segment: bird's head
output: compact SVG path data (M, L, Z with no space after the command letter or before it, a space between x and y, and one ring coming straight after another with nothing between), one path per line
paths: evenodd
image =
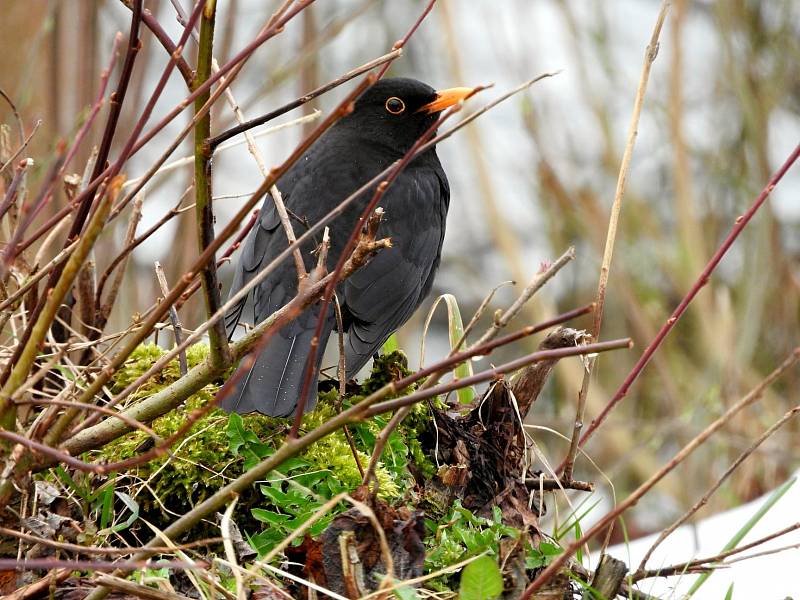
M472 93L473 88L454 88L438 91L426 84L410 78L386 78L377 82L356 101L353 112L342 120L342 126L354 128L376 142L393 149L402 154L409 150L415 142L435 121L443 110L454 105Z

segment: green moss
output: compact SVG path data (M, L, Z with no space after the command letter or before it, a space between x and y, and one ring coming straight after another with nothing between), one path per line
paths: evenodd
M160 526L174 519L174 513L183 514L245 471L247 467L273 452L283 441L289 421L258 415L243 416L236 424L243 432L231 435L229 417L224 411L214 409L195 423L183 440L173 447L171 455L160 457L120 475L116 488L129 483L136 490L143 481L148 485L137 496L142 516ZM295 488L300 480L310 493L326 498L341 490L352 491L361 484L361 475L343 431L339 430L318 441L288 465ZM381 499L396 503L414 484L407 466L412 457L420 463L424 472L432 472L433 466L423 455L417 437L428 409L423 406L417 406L407 421L390 438L384 457L376 472ZM353 393L344 398L343 407L350 406L391 380L408 374L407 361L400 351L376 359L372 375ZM159 437L168 438L184 425L188 413L206 405L218 391L219 383L211 383L196 393L180 407L155 420L150 426ZM111 388L112 393L118 393L142 374L165 352L157 346L149 344L139 347L115 375ZM252 509L259 508L280 514L281 508L273 498L266 498L261 490L255 488L241 496L236 520L251 532L264 526L253 520ZM93 457L110 462L126 459L139 454L150 438L144 432L134 432L108 445ZM383 416L351 426L361 464L366 467L376 436L387 421ZM303 416L303 431L309 431L337 415L337 395L335 391L321 392L316 409ZM137 391L133 398L147 397L176 381L180 375L177 361L173 361ZM190 368L205 359L208 351L206 345L196 345L186 353ZM289 490L289 483L282 483L279 491ZM231 440L237 436L241 439L236 444Z
M361 474L343 430L338 430L309 447L301 456L319 469L328 470L346 487L352 490L359 486L362 480ZM334 404L336 393L332 391L320 396L317 408L304 416L303 422L305 430L310 430L315 428L334 417L337 413ZM379 496L385 500L395 499L400 495L401 487L383 464L375 471L379 484ZM357 449L358 459L364 469L369 463L370 455L362 449Z

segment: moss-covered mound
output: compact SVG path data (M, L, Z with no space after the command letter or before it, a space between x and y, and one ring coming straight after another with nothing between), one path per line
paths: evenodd
M215 408L194 424L188 434L172 448L171 453L116 476L115 488L128 494L138 503L140 516L158 527L165 526L274 451L284 439L290 421L258 415L231 416ZM259 549L265 550L284 537L336 493L353 490L361 484L361 472L343 430L321 439L300 455L287 462L238 500L236 520ZM390 503L401 501L414 488L408 460L417 459L414 468L430 473L434 468L423 455L417 438L426 421L424 407L420 407L391 437L377 472L380 497ZM405 356L400 352L394 352L376 360L371 376L358 386L348 386L348 392L341 404L345 409L390 380L408 373ZM150 426L160 438L168 438L184 425L187 414L212 400L222 381L207 385L180 407L154 421ZM148 369L164 352L159 346L142 345L116 374L111 391L117 393ZM131 458L153 444L144 432L134 432L114 442L95 455L95 459L115 461ZM383 416L350 427L359 462L366 468L376 435L388 421ZM338 413L338 395L333 389L321 392L317 407L303 417L303 429L309 431ZM181 375L175 360L138 391L135 398L146 397L169 385ZM189 351L187 358L191 367L206 358L208 348L199 344ZM190 537L215 535L205 526ZM323 529L330 519L324 519L315 529Z

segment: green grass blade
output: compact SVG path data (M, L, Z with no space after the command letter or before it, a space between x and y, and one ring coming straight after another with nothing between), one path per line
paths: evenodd
M448 331L451 350L455 346L462 337L464 332L463 322L456 298L451 294L443 294L436 299L430 310L426 319L423 331L423 339L421 351L421 356L424 360L424 340L431 320L436 308L441 301L445 302L447 308L448 320ZM470 361L466 361L453 369L454 379L462 379L473 375L472 365ZM460 403L467 404L473 401L476 395L474 388L468 387L457 390L457 396Z
M385 342L382 347L381 354L389 354L399 349L399 346L397 338L396 333L393 333Z
M774 491L762 506L736 533L720 552L725 552L734 549L759 521L796 482L796 478L791 478L781 486ZM689 598L703 585L713 572L702 574L695 582L690 589L686 597Z

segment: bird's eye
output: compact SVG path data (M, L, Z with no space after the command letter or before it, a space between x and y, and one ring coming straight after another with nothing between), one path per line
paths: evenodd
M385 106L386 110L390 113L395 115L400 114L405 110L405 103L399 98L395 97L391 97L386 101Z

